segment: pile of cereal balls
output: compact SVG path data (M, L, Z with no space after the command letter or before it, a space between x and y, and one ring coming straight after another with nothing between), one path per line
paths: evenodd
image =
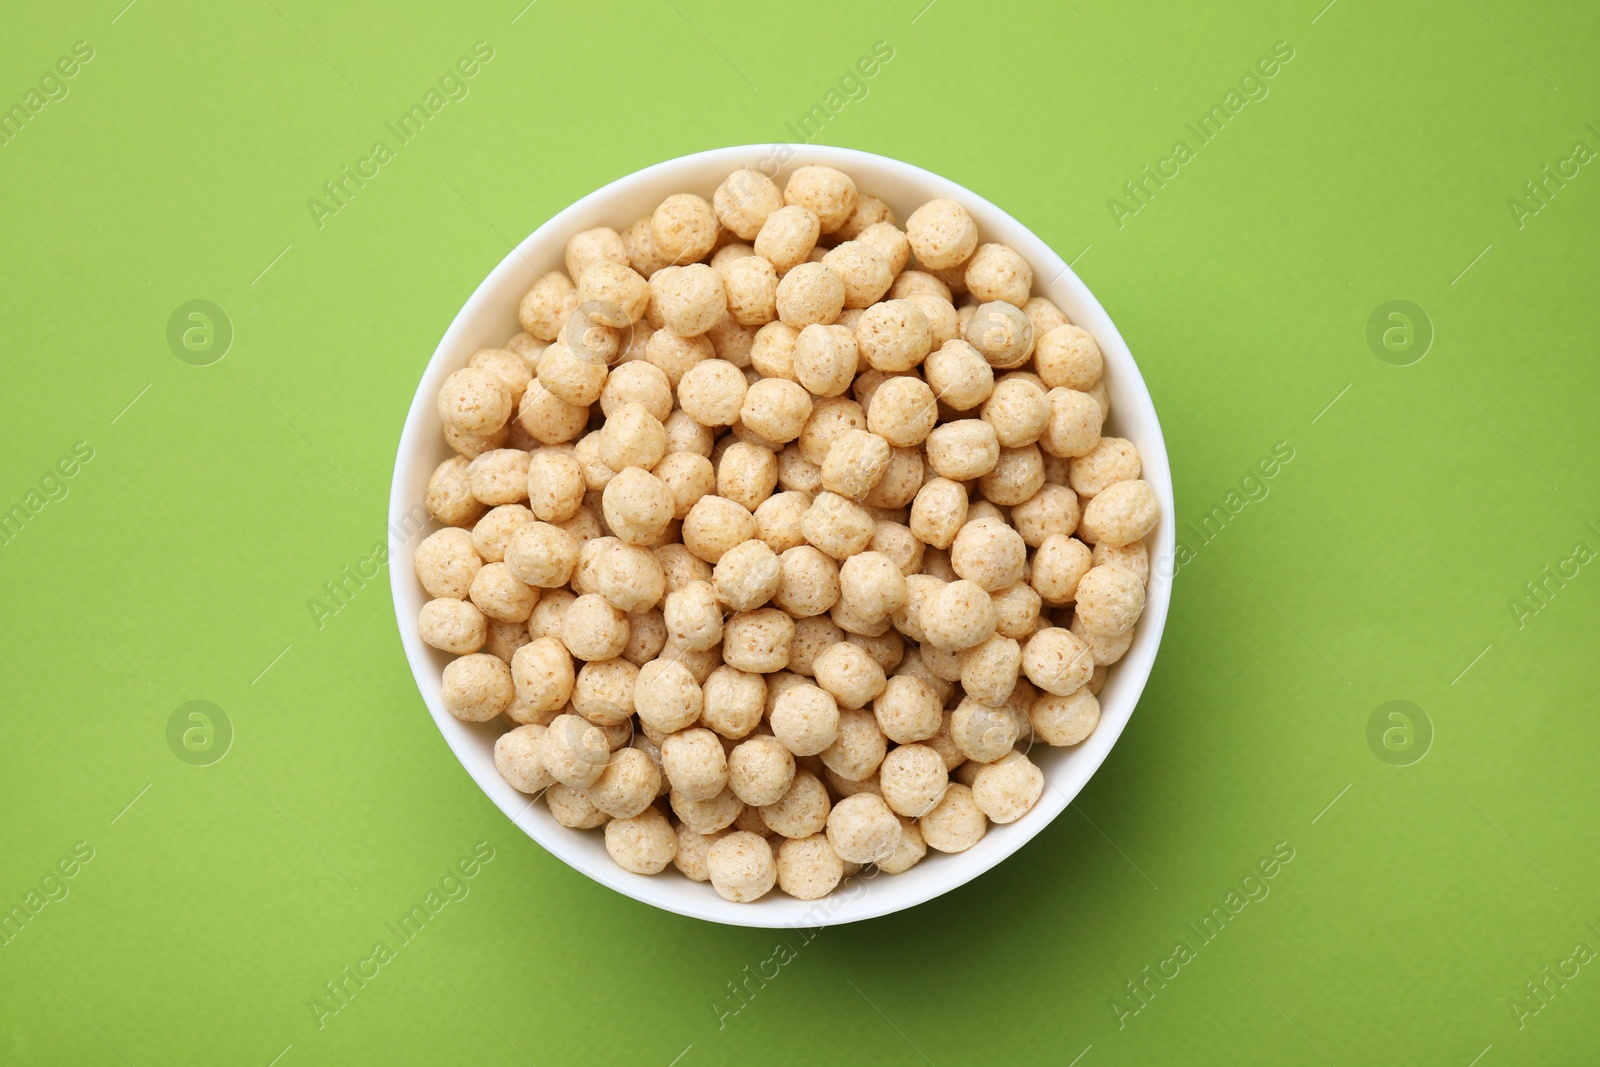
M1158 501L1131 441L1101 435L1109 407L1097 341L1033 288L1031 266L1008 245L984 242L963 205L935 198L898 226L890 207L829 166L800 166L782 187L754 169L733 172L710 199L678 193L620 232L602 226L570 237L563 271L542 275L519 304L520 333L449 375L437 398L446 440L456 453L432 474L426 507L443 526L418 545L414 569L429 598L418 618L422 640L456 657L443 670L443 702L461 720L507 724L494 747L495 766L516 790L542 796L556 821L575 830L603 829L608 854L631 873L658 874L670 864L732 902L756 901L776 887L803 901L825 896L863 864L903 873L932 850L958 854L1038 802L1045 778L1027 754L1032 743L1075 746L1095 730L1106 670L1128 650L1144 604Z

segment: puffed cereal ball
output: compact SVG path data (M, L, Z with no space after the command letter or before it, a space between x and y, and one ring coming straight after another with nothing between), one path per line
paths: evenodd
M893 454L889 443L877 434L859 430L851 430L834 441L822 466L823 486L829 491L855 501L861 501L883 476L888 468Z
M961 578L974 582L989 593L1003 589L1021 580L1027 565L1027 547L1021 536L1014 528L999 520L974 520L966 523L960 530L950 548L952 566Z
M537 369L539 385L565 404L581 407L594 403L601 395L608 373L605 352L601 351L589 351L559 341L548 346L540 356Z
M723 554L736 545L755 538L758 529L755 519L748 509L733 501L719 496L707 495L697 502L683 519L682 540L686 548L697 557L713 565L720 560Z
M644 725L664 733L670 733L683 729L696 721L702 711L703 695L699 684L688 667L675 660L661 658L647 663L641 667L635 684L634 701L639 718Z
M947 199L933 199L917 208L906 221L906 236L919 263L938 271L956 267L972 256L977 247L978 231L977 224L962 205Z
M769 673L783 669L788 663L790 644L794 635L795 623L787 614L773 607L737 613L725 622L722 655L727 665L752 673Z
M1062 696L1068 695L1087 683L1093 671L1094 661L1088 646L1069 631L1059 627L1051 627L1039 631L1029 639L1023 653L1022 668L1031 682L1047 693Z
M1114 437L1102 437L1090 452L1072 460L1069 467L1069 481L1073 489L1082 497L1094 497L1113 483L1140 478L1142 470L1139 452L1130 440Z
M994 385L993 369L981 353L969 342L959 337L944 341L938 349L927 356L923 368L928 383L937 398L955 411L967 411L978 406L991 395Z
M1040 545L1035 554L1029 582L1047 606L1059 607L1073 602L1082 579L1093 566L1091 551L1077 538L1054 533Z
M716 189L712 202L716 215L722 225L744 241L754 240L768 217L784 205L783 195L774 182L761 172L746 167L732 172Z
M608 227L598 227L575 234L568 240L565 251L565 265L568 278L577 279L590 266L600 262L609 262L624 265L628 262L626 247L620 235Z
M540 761L539 754L545 727L533 724L518 727L500 736L495 742L493 755L496 768L509 785L526 794L537 794L548 788L554 781Z
M909 596L905 577L895 562L880 552L864 551L848 557L840 567L841 601L853 615L867 623L875 623L886 619L903 608Z
M995 428L997 438L1002 448L1020 448L1034 444L1050 422L1052 411L1051 403L1044 390L1026 378L1009 377L996 384L981 409L981 418Z
M932 737L939 729L942 719L942 702L932 686L922 678L907 674L897 674L889 679L873 703L873 713L880 730L891 740L900 745L906 745Z
M873 537L869 545L870 550L888 557L900 570L902 575L909 576L918 573L921 566L925 547L904 524L881 519L876 525Z
M976 844L986 834L987 822L983 812L973 799L970 788L958 783L951 783L937 806L919 819L918 825L927 846L941 852L952 853L962 852Z
M730 826L743 810L744 804L729 789L725 789L710 800L694 801L675 792L669 792L669 803L674 813L683 823L698 833L709 835Z
M797 342L799 331L780 321L767 323L758 330L752 343L751 352L751 366L766 379L783 379L794 380L792 365L794 348Z
M730 426L737 420L748 386L743 373L731 364L721 360L705 360L690 368L680 380L678 387L679 402L683 409L700 424L711 427Z
M1091 334L1076 325L1062 324L1041 335L1037 335L1034 358L1037 371L1046 384L1052 388L1061 387L1084 391L1091 389L1101 378L1104 360L1100 348Z
M712 251L720 224L712 205L699 196L683 193L667 197L655 210L651 217L651 236L655 249L672 264L690 263L702 259Z
M545 590L528 621L529 634L532 639L550 637L559 640L563 630L566 611L577 596L563 587Z
M692 263L686 266L665 268L650 279L651 303L666 328L681 336L690 337L706 333L727 311L726 293L721 275L708 264Z
M639 405L659 422L664 421L672 411L674 403L673 386L661 369L644 360L635 360L619 365L610 371L599 399L602 411L609 421L625 404Z
M822 831L831 807L827 788L817 776L807 770L797 770L789 788L780 799L760 809L762 819L773 832L790 839L803 838Z
M889 265L873 246L859 241L847 241L826 252L820 262L839 276L844 283L846 308L869 308L878 302L888 290L893 279Z
M813 212L818 218L821 233L832 233L840 229L851 216L856 206L858 194L854 181L840 170L826 166L810 165L797 168L792 173L784 189L785 204L801 206Z
M1009 507L1022 504L1034 497L1044 484L1045 476L1043 457L1037 446L1029 445L1019 448L1002 448L995 467L979 479L979 489L986 500L998 506Z
M999 459L1000 447L993 426L979 419L966 419L946 423L935 428L929 435L925 444L928 465L941 477L956 481L966 481L978 478L992 470Z
M800 900L817 900L830 894L844 875L844 865L825 835L817 833L804 838L784 840L778 850L776 861L776 877L778 886L789 895Z
M875 522L869 512L843 497L830 492L821 492L815 499L802 521L802 529L808 542L837 560L844 560L865 548L875 531Z
M470 366L453 372L446 380L438 395L438 412L445 425L466 434L484 435L492 433L505 425L512 411L511 391L498 375L489 370Z
M834 742L820 754L823 763L830 771L849 781L859 782L873 775L887 752L886 738L879 729L872 713L861 710L842 709L840 713L839 732Z
M784 275L806 261L816 244L820 231L820 222L815 213L802 206L786 206L770 213L753 241L756 255L768 260L779 275Z
M545 791L544 798L554 819L561 825L574 829L591 829L605 825L610 817L598 810L583 794L582 789L567 786L557 780Z
M805 459L820 466L825 460L833 442L839 437L853 429L865 430L867 425L865 411L859 403L844 396L817 398L798 440L798 444Z
M734 260L722 268L728 313L736 323L746 327L761 327L773 322L776 317L776 297L779 277L772 264L760 256L748 255Z
M772 850L766 839L754 833L738 831L717 840L709 851L707 864L712 885L719 895L732 902L749 902L757 900L771 890L777 879L777 870Z
M541 521L553 524L566 521L574 516L582 504L587 485L582 467L574 456L548 448L533 453L526 461L525 493L534 516Z
M821 615L833 607L840 595L839 567L833 559L815 547L808 544L787 549L779 557L779 581L771 601L796 619Z
M1159 518L1160 506L1154 490L1149 483L1140 478L1110 484L1093 497L1084 509L1080 525L1086 534L1097 543L1115 548L1141 541L1154 527Z
M469 464L467 472L474 495L482 502L491 506L518 502L526 499L529 453L518 449L491 449L482 453Z
M562 640L570 653L578 659L590 661L608 660L619 655L627 643L628 627L627 616L597 594L590 593L579 596L568 609L563 624Z
M948 549L966 522L968 510L967 492L959 482L940 477L929 480L918 491L912 503L909 519L909 526L914 536L923 543L939 549Z
M711 585L706 581L693 581L669 594L663 607L663 615L669 639L678 647L691 651L702 651L712 647L722 640L723 628L722 608Z
M828 842L841 859L856 863L869 863L892 856L899 843L901 828L900 823L884 799L871 793L860 793L843 798L832 807L827 820L826 836Z
M1042 597L1025 582L1019 582L1008 588L991 593L991 600L996 613L996 632L1003 636L1022 641L1030 637L1042 626L1048 627L1048 620L1041 620Z
M886 218L866 226L856 233L850 233L854 228L850 222L840 229L839 234L844 240L857 240L874 248L890 267L891 274L898 275L904 270L910 255L910 245L904 233L893 223L892 211ZM858 202L857 216L861 214L861 206ZM877 198L863 198L870 201Z
M544 383L536 379L530 383L518 408L517 421L529 435L542 444L561 444L579 437L587 423L588 407L571 403L558 397L548 389Z
M805 543L801 524L805 511L810 507L810 497L803 492L787 491L770 496L756 508L754 514L758 527L758 537L778 554Z
M700 361L716 358L715 347L708 335L690 336L682 335L670 329L663 328L655 331L645 345L644 358L665 373L670 384L675 388L686 371Z
M698 833L685 824L679 824L675 829L679 848L672 862L677 869L692 881L709 882L709 852L712 845L727 833L723 830L709 835Z
M474 653L459 657L447 664L443 672L442 697L445 707L456 717L468 722L485 722L503 713L510 707L515 694L509 666L495 656L483 653Z
M1047 394L1050 410L1049 418L1039 438L1039 446L1050 455L1065 458L1080 457L1090 453L1100 442L1103 423L1103 413L1098 403L1089 394L1058 386Z
M1008 245L994 243L986 243L978 246L965 268L964 279L971 295L980 302L1002 301L1022 308L1027 301L1033 282L1033 271L1025 259Z
M728 786L740 800L746 804L759 807L777 802L789 788L795 773L794 756L780 741L772 736L754 735L734 746L727 756Z
M980 644L966 650L961 655L961 683L964 690L972 699L986 705L999 706L1004 704L1014 690L1021 667L1022 648L1015 640L996 634Z
M929 353L933 344L931 326L919 305L907 299L892 299L866 307L856 325L856 334L862 355L874 369L890 372L907 371L918 365Z
M777 483L777 462L773 451L739 440L726 446L716 464L716 494L735 502L752 512L771 495Z
M1013 752L994 763L979 768L971 785L973 802L993 823L1002 824L1013 822L1029 811L1041 796L1044 786L1043 772L1022 753Z
M736 740L746 736L761 722L768 687L762 675L742 671L724 664L716 668L703 684L703 707L700 723L726 738Z
M992 367L1003 369L1015 368L1025 363L1033 348L1032 325L1024 313L1014 305L1000 301L993 301L978 305L969 321L964 324L963 336L981 354Z
M792 753L799 756L817 755L835 742L839 725L839 708L833 695L816 685L796 684L788 687L776 697L769 717L774 736Z
M518 701L534 713L559 710L568 703L575 684L573 661L564 644L556 638L541 637L518 649L513 656L510 667Z
M526 622L539 598L539 590L532 588L517 578L504 563L491 563L482 567L474 577L469 592L469 599L489 619L501 622Z
M663 570L666 593L673 592L694 581L710 582L712 570L710 565L696 557L683 544L668 544L656 548L654 552Z
M530 288L520 302L518 316L523 330L538 340L549 342L554 340L579 301L578 295L571 279L564 273L558 271L545 274Z
M1118 566L1091 567L1079 582L1076 591L1075 617L1087 631L1109 637L1116 637L1131 630L1145 606L1145 589L1137 574Z
M879 770L879 780L885 804L897 814L911 818L921 817L933 809L940 801L949 783L948 774L943 757L933 749L918 743L898 747L886 755Z
M778 454L779 485L788 490L805 494L809 506L810 497L821 489L821 466L806 459L797 442L790 442Z
M780 584L781 570L779 558L764 541L752 539L735 546L723 554L714 568L713 585L718 599L734 611L751 611L769 600Z
M651 549L641 546L617 543L608 546L595 560L591 576L594 591L614 607L629 614L647 611L660 602L665 593L665 575L659 561Z
M692 800L708 800L719 794L728 783L728 771L726 754L716 734L707 728L687 729L670 735L661 744L662 765L673 790Z
M710 429L697 423L686 413L680 409L672 412L663 423L667 454L685 452L704 457L710 457L713 451L714 435Z
M487 621L479 608L465 601L452 598L437 598L424 604L419 614L418 631L423 641L430 646L460 655L477 652L487 640Z
M608 484L603 492L602 502L606 524L622 542L637 545L648 545L658 538L676 512L676 502L672 492L663 481L642 468L629 466L618 473Z
M1029 714L1035 733L1049 745L1059 747L1076 745L1091 735L1098 723L1100 712L1098 699L1086 686L1064 696L1049 693L1041 694L1032 704Z
M430 597L463 599L467 596L474 578L484 561L474 547L474 536L463 529L448 526L431 534L418 545L414 557L414 569L419 581Z
M648 809L658 794L661 773L645 753L635 748L626 747L612 755L599 776L585 791L585 795L596 808L615 819L633 819ZM668 827L667 835L675 846L677 840ZM669 856L662 859L661 868L669 860Z
M936 424L937 404L932 388L920 379L908 376L888 379L874 392L867 408L868 429L896 448L911 448L923 443Z
M1039 548L1049 536L1056 534L1071 536L1077 529L1080 513L1080 507L1076 493L1063 485L1046 484L1032 497L1011 509L1011 521L1030 548Z
M843 280L829 268L820 263L802 262L784 275L778 286L776 298L777 315L781 321L798 330L803 330L806 326L831 324L837 320L844 306L845 288Z
M1120 566L1131 571L1137 575L1142 583L1148 583L1150 570L1148 550L1143 541L1136 541L1125 545L1113 546L1102 540L1093 547L1092 559L1095 566L1108 565Z
M744 397L740 412L740 421L747 428L774 442L785 443L798 438L813 410L813 401L807 390L795 382L780 378L766 378L750 386Z
M581 301L580 310L586 311L593 320L607 327L618 329L629 326L643 317L650 299L650 288L645 278L627 264L606 259L591 263L578 278L578 290Z
M964 579L947 584L923 603L918 622L925 636L926 643L941 651L956 652L982 643L995 632L995 615L988 592L975 582Z
M799 334L794 351L793 372L799 383L813 395L828 397L837 396L846 392L854 379L859 357L855 335L846 326L813 324L804 327Z
M927 848L917 824L912 820L901 818L901 836L895 852L891 857L879 860L876 865L879 870L885 873L895 874L902 873L914 866L926 856Z
M714 467L706 457L686 452L668 452L651 472L667 486L674 499L673 518L684 519L697 500L716 491L716 476Z
M552 720L543 737L540 748L541 762L554 780L575 789L585 789L598 780L611 758L611 751L604 731L574 714L562 714Z
M601 726L615 726L628 722L634 711L633 694L638 668L626 659L617 658L608 660L587 662L577 674L571 698L573 709L588 721Z
M604 833L607 852L618 865L632 873L644 875L655 875L673 861L679 851L679 839L666 817L653 808L648 807L631 817L614 818L606 824Z
M813 664L817 685L840 707L851 710L862 708L882 692L886 684L885 674L882 666L860 647L841 640L824 651ZM824 744L814 751L819 752L828 746ZM828 744L834 740L830 736Z

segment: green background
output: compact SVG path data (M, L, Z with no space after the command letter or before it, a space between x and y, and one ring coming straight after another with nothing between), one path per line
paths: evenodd
M19 907L80 841L94 856L0 951L0 1061L24 1063L708 1062L1369 1063L1576 1063L1600 1043L1600 968L1591 962L1539 1002L1524 989L1585 945L1598 949L1594 687L1600 579L1584 564L1561 586L1541 572L1599 544L1594 290L1600 176L1591 162L1521 219L1508 203L1581 142L1600 150L1596 8L1489 0L1187 5L937 3L771 5L681 0L595 7L562 0L420 6L110 2L10 9L0 36L0 105L17 104L78 40L95 54L0 152L4 231L1 509L23 504L79 441L94 453L0 550L6 724L0 766L0 908ZM722 928L655 911L587 881L528 841L475 789L426 716L397 639L385 571L319 627L306 603L380 544L397 435L420 372L453 314L511 244L588 190L648 164L711 146L776 142L879 40L895 54L818 138L905 159L966 184L1019 217L1071 260L1121 327L1163 416L1182 521L1203 518L1281 441L1295 450L1262 499L1244 505L1179 573L1161 655L1132 725L1072 810L993 873L908 913L789 941L794 957L735 1014L726 987L771 958L781 933ZM306 205L479 40L494 58L320 230ZM481 841L494 860L320 1030L308 1004ZM1252 903L1142 1006L1126 991L1282 842L1295 854ZM235 335L219 363L193 367L168 348L168 316L191 299L220 305ZM167 720L187 700L213 701L235 731L225 759L193 767L168 748ZM1394 367L1368 346L1368 319L1389 300L1413 301L1412 329L1434 334L1421 362ZM1282 40L1294 58L1203 148L1187 130ZM1107 202L1182 138L1196 156L1119 227ZM1368 746L1368 718L1391 699L1413 702L1411 750Z

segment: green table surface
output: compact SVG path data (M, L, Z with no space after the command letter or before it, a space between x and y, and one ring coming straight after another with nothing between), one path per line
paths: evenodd
M0 761L0 1060L9 1063L750 1063L754 1062L1519 1064L1592 1062L1600 1031L1595 689L1600 615L1596 241L1600 234L1600 8L1487 1L1180 4L906 2L724 5L688 0L592 6L557 0L408 5L105 3L13 6L0 37L4 285L0 287L5 729ZM1159 659L1130 728L1077 803L1019 854L964 888L904 914L810 935L719 927L652 910L586 880L530 842L472 785L425 713L398 643L386 574L375 570L396 443L419 373L457 308L512 244L580 195L645 165L707 147L811 138L907 159L968 185L1036 229L1094 288L1137 356L1168 435L1185 554ZM439 109L409 141L387 127L432 91ZM332 202L323 190L349 167L373 175ZM431 902L430 922L404 940L390 926ZM852 73L875 48L890 55L868 80Z

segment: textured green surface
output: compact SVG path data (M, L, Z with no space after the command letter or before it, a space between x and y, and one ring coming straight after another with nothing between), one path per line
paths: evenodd
M677 1062L1420 1063L1573 1063L1600 1043L1594 707L1600 530L1594 406L1599 172L1576 161L1535 200L1522 185L1600 148L1593 5L1407 4L976 4L716 5L699 0L588 8L563 0L457 5L430 13L276 0L221 6L111 3L13 9L0 36L0 105L19 104L80 40L94 53L0 150L4 235L1 506L28 514L0 538L6 727L0 766L0 907L24 909L0 947L0 1060L17 1063ZM1133 347L1163 417L1189 551L1150 688L1122 741L1071 812L992 874L913 912L805 938L717 927L653 911L587 881L527 841L476 789L437 736L406 670L382 573L320 625L306 603L380 545L394 446L419 372L455 310L516 238L597 185L664 158L725 144L779 141L880 40L894 57L828 121L819 139L900 157L960 181L1014 213L1077 265ZM307 205L480 40L493 58L320 229ZM220 362L194 367L168 349L168 317L192 299L224 308L234 338ZM225 759L192 766L168 748L168 718L192 699L219 706L234 731ZM1411 300L1431 322L1432 347L1379 360L1366 339L1375 308ZM1389 700L1411 701L1432 725L1428 755L1369 748L1368 719ZM1276 48L1289 58L1208 144L1188 130ZM383 941L391 958L322 1025L309 1002ZM408 944L388 930L464 860L473 873ZM1191 158L1140 203L1121 190L1182 140ZM1236 890L1257 895L1208 943L1192 928ZM1276 446L1294 455L1269 482L1249 477Z

